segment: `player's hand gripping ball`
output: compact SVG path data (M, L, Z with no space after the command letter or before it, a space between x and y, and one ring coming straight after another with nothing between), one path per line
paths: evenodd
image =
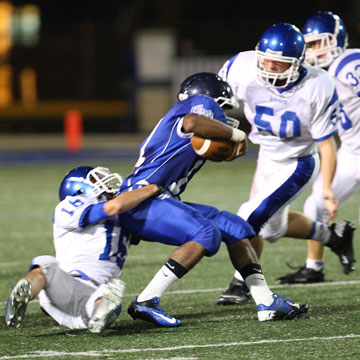
M234 142L227 140L212 140L208 139L195 135L191 136L191 143L194 150L199 156L209 159L209 160L218 162L223 161L230 157L233 153L236 144Z

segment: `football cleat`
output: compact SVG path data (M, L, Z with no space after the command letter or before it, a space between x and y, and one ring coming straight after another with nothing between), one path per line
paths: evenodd
M172 327L178 326L182 323L180 321L168 314L161 308L159 304L160 300L158 297L154 297L148 300L142 302L138 302L136 296L131 303L128 309L128 313L134 320L139 319L150 322L159 326Z
M109 281L106 285L107 287L99 303L95 309L93 314L91 318L88 323L88 328L90 332L95 333L100 333L109 325L114 321L119 313L117 310L121 309L121 303L123 298L125 287L125 283L119 279L114 278Z
M287 296L281 295L273 294L274 301L270 306L266 306L262 304L257 305L258 315L258 320L262 322L266 321L285 320L294 320L306 314L309 308L308 304L301 304L293 303Z
M324 274L323 270L316 271L313 269L307 268L304 264L304 266L299 268L299 270L293 273L288 274L284 276L277 278L276 281L281 284L301 284L312 283L323 282L324 280Z
M217 300L217 304L220 305L225 305L242 304L247 303L251 301L251 297L250 292L244 281L239 280L234 277L231 282L228 289L220 295L220 296Z
M5 317L7 326L14 328L18 328L21 327L23 321L26 313L27 304L32 298L32 282L28 279L20 279L13 289L7 302Z
M330 226L331 234L330 240L328 244L326 244L334 253L338 255L345 274L348 274L356 269L353 265L355 261L354 257L353 242L353 233L355 228L352 222L346 220L338 223L334 223Z

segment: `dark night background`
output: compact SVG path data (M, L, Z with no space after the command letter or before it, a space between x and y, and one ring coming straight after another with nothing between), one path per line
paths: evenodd
M136 88L137 81L133 47L136 32L145 28L158 28L173 29L176 35L176 56L181 57L196 55L221 55L230 56L240 51L253 49L263 31L273 23L282 22L292 23L300 27L309 16L319 10L329 10L339 15L344 21L348 29L351 47L360 47L360 1L353 0L287 1L236 1L154 0L50 1L9 1L16 7L31 3L38 5L41 13L41 24L39 42L30 48L14 43L8 59L13 69L14 79L24 66L33 67L37 76L37 94L39 101L62 99L99 100L121 100L131 104ZM14 101L19 100L19 82L13 81ZM2 128L11 131L12 126ZM136 125L129 130L136 130Z

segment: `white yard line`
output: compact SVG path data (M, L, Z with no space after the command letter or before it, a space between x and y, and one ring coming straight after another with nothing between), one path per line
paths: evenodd
M360 285L360 280L350 280L348 281L343 281L327 282L307 284L282 285L268 285L272 289L279 289L297 287L295 288L318 287L322 287L343 286ZM170 291L165 294L166 295L191 294L202 293L222 292L226 289L223 288L211 288L209 289L200 289L178 290ZM138 295L138 293L132 293L128 294L125 294L125 297L133 297ZM6 301L0 301L0 305L6 305ZM34 300L29 304L38 302L38 300ZM10 288L9 291L10 294Z
M0 268L17 267L26 265L23 263L25 262L16 262L12 261L14 262L0 262Z
M30 262L31 258L28 262L21 261L1 262L0 263L0 268L14 267L25 266L29 266L31 261ZM168 255L168 253L164 253L163 254L151 255L151 260L155 260L167 259ZM149 259L149 255L129 255L131 256L131 260L145 260Z
M299 342L320 341L329 341L360 338L360 334L350 334L350 335L323 337L300 338L288 339L274 339L251 341L209 344L189 345L183 345L170 347L156 348L134 348L114 350L102 350L83 352L68 352L46 351L35 351L25 355L5 356L1 356L0 360L25 359L56 357L82 356L89 357L111 356L113 354L130 353L153 352L161 352L179 350L226 347L231 347L238 346L236 347L246 346L283 343Z
M352 280L348 281L341 281L329 282L317 283L307 284L279 285L269 285L270 288L273 289L292 288L295 287L297 288L310 287L320 287L337 286L358 285L360 284L360 280ZM211 289L205 289L183 290L178 290L170 291L165 294L184 294L199 293L203 293L223 291L226 290L223 288L215 288ZM136 296L137 294L133 295Z

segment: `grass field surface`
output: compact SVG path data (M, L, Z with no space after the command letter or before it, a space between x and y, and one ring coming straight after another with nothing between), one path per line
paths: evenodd
M99 336L84 330L70 330L60 326L42 313L36 299L29 305L23 327L19 329L7 329L3 316L11 285L26 273L30 261L35 255L54 254L52 239L52 212L58 201L58 186L66 171L77 165L105 165L125 176L129 173L134 161L105 163L88 162L80 164L73 163L45 165L29 163L17 166L3 167L0 176L0 228L0 309L2 316L0 323L0 360L13 359L255 359L360 359L360 276L358 270L349 275L343 274L338 258L330 251L326 252L325 283L300 286L277 285L274 279L294 270L289 269L286 262L296 266L303 265L306 254L306 241L283 238L275 244L266 243L261 263L268 283L274 292L287 295L297 302L309 303L310 307L308 316L302 320L258 323L255 303L223 307L216 305L216 299L227 286L234 274L224 245L213 258L205 258L162 298L161 304L166 311L181 320L182 326L178 328L159 328L142 321L133 321L127 313L127 308L134 296L138 294L167 259L173 248L165 245L143 242L131 248L122 276L127 286L122 312L114 326ZM246 157L230 163L207 163L191 182L183 196L183 200L214 205L219 208L235 212L241 202L247 200L255 164L255 157ZM360 196L357 192L341 207L338 219L350 219L358 226ZM301 210L308 191L292 205L292 209ZM355 233L355 253L360 254L359 229Z

